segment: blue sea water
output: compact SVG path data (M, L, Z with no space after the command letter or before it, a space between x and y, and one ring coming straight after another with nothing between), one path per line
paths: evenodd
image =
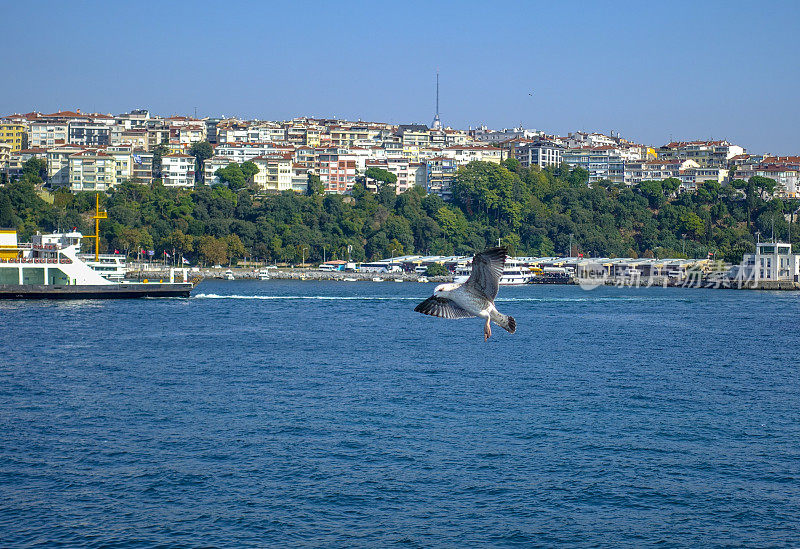
M518 333L511 335L498 328L485 344L479 319L449 321L416 314L412 308L432 291L433 285L360 282L205 281L188 300L157 299L84 302L0 302L0 547L388 546L800 546L800 378L798 374L800 294L718 290L599 288L590 292L567 286L502 287L497 308L517 318Z

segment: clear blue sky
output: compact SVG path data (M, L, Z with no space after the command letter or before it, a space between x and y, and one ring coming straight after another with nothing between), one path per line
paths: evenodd
M142 106L160 114L200 114L282 119L306 115L430 123L433 114L435 70L441 70L441 112L444 123L462 128L483 123L495 128L520 124L561 134L574 130L618 131L632 139L660 146L670 139L727 138L755 152L800 153L797 125L800 120L800 41L798 37L800 2L707 1L677 2L388 2L102 2L47 2L2 0L4 47L0 60L0 112L81 110L119 113Z

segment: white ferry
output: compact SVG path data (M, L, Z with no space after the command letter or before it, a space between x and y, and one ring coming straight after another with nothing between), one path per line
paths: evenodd
M83 261L91 268L105 278L114 282L122 282L127 274L127 265L125 256L118 254L99 254L96 261L94 254L78 254L78 257Z
M527 266L513 258L509 257L506 260L500 280L498 285L520 285L529 283L534 278L534 272ZM459 283L466 282L471 273L471 261L456 268L454 282Z
M189 297L193 284L188 281L188 268L171 268L169 282L127 282L118 277L120 267L119 258L115 257L113 263L102 259L99 253L99 238L97 234L87 237L76 231L71 232L33 235L31 243L18 243L17 231L13 229L0 229L0 299L18 299L23 298L46 299L129 298L138 297ZM91 238L95 240L94 260L85 260L85 254L79 254L82 238ZM106 218L106 214L99 211L99 197L95 218L97 230L99 221ZM182 274L182 282L175 282L176 273Z

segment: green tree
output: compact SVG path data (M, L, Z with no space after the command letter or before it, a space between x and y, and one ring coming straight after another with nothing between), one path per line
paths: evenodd
M227 184L228 188L233 191L246 188L247 186L247 179L240 165L234 162L223 168L217 169L215 173L222 183Z
M12 228L16 225L13 207L10 198L0 190L0 228Z
M200 259L210 265L227 263L228 259L227 249L229 244L223 239L218 239L209 235L199 237L197 249Z
M239 236L235 234L227 235L224 240L226 245L226 254L231 260L243 257L246 255L247 251Z
M449 274L446 268L442 264L438 263L432 263L425 269L426 276L445 276Z
M321 181L319 176L315 174L309 173L307 176L307 185L306 194L309 196L320 196L324 194L324 186Z
M254 177L259 171L258 166L254 163L250 161L246 161L241 166L241 170L246 182L252 185L253 183Z
M365 173L365 177L367 180L371 179L378 182L388 183L394 185L397 181L397 176L389 171L379 168L371 167L366 169Z
M162 178L162 160L163 156L169 154L169 150L165 144L159 143L153 150L152 172L153 178Z
M212 157L214 153L213 146L207 141L193 143L189 150L189 155L194 156L196 161L195 166L195 180L199 182L202 178L202 176L204 161Z
M38 158L34 156L22 164L22 177L40 183L46 179L47 175L47 164L46 160Z

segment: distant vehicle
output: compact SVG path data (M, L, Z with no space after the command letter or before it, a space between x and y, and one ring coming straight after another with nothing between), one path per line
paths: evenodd
M318 270L320 271L329 272L342 270L336 265L322 263L324 264L319 265Z
M422 265L418 265L420 266L415 267L414 271L418 274L423 274L427 272L427 266Z

